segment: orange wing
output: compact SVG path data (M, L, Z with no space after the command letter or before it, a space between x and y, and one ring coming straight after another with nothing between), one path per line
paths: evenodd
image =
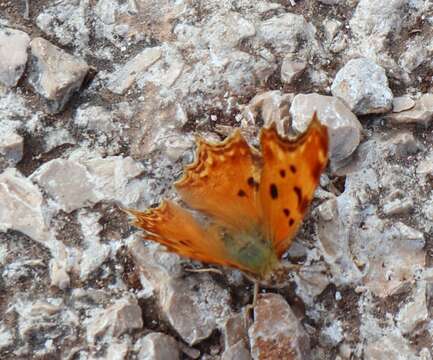
M295 139L287 139L280 136L273 125L270 129L263 129L261 133L261 148L263 160L263 166L260 181L260 190L259 194L263 215L264 228L268 239L271 239L278 257L282 255L290 245L297 230L301 223L307 209L313 198L314 192L318 184L320 175L326 166L328 159L328 135L327 128L320 124L315 113L307 131Z
M123 210L134 217L133 225L144 230L146 239L154 241L166 246L168 250L176 253L182 256L201 261L205 263L209 263L234 267L242 269L240 265L230 261L230 257L218 235L212 228L205 231L189 213L174 203L169 201L163 201L158 208L150 209L145 212L129 209Z
M238 130L223 142L215 144L211 144L199 139L196 161L185 168L185 175L175 184L176 188L182 199L192 208L206 213L225 226L237 230L246 230L260 223L261 219L260 209L256 201L258 186L258 170L255 164L255 154Z

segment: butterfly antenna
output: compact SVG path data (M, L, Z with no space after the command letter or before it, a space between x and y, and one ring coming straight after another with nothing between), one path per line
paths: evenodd
M204 273L206 272L211 273L215 273L221 275L223 275L223 273L221 270L213 268L202 268L198 269L190 268L185 268L184 270L188 272L197 273Z

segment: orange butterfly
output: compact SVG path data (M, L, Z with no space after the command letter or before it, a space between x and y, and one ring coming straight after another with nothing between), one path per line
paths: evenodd
M284 138L279 135L274 125L267 129L263 128L260 134L261 153L250 147L238 130L222 142L212 144L199 139L195 163L186 166L183 177L174 184L183 201L192 208L200 211L211 220L204 226L195 219L190 212L171 201L163 201L160 206L143 212L130 209L126 211L134 217L133 225L146 231L144 237L164 245L168 250L189 258L204 262L237 268L259 279L264 279L278 266L280 258L291 244L312 199L321 174L328 162L328 135L327 128L321 124L315 113L306 132L295 139Z

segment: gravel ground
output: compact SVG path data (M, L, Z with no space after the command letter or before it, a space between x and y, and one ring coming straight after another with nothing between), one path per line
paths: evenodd
M433 354L433 2L429 0L222 0L0 0L0 253L0 359L151 359L155 360L188 359L305 359L432 360ZM255 147L259 129L275 121L280 132L304 132L314 110L330 132L330 161L300 232L282 262L299 265L299 271L284 273L276 283L262 286L253 319L245 321L245 309L252 299L252 283L236 270L222 269L222 274L189 272L203 266L164 251L160 246L142 239L139 232L131 227L119 206L143 209L158 204L163 198L178 199L172 185L193 157L196 134L211 140L222 140L237 127Z

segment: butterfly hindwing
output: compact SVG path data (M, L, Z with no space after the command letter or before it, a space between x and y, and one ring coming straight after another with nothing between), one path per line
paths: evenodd
M327 128L320 124L315 113L307 131L295 139L281 137L274 126L268 129L263 129L261 133L261 149L263 160L263 166L260 179L260 202L262 209L264 231L274 244L274 248L278 257L282 255L290 245L296 232L300 225L307 209L311 202L321 174L326 166L328 159L328 137Z

